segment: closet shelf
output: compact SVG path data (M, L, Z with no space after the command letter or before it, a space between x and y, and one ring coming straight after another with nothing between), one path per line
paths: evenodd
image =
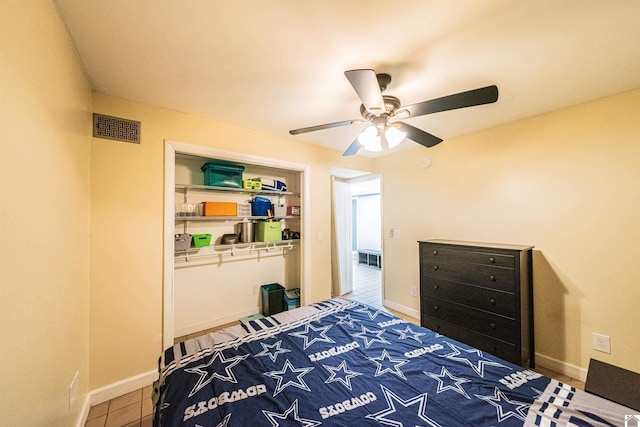
M216 244L199 248L192 248L184 250L176 250L173 257L177 260L183 259L184 261L215 256L220 256L229 255L233 256L239 254L251 253L270 252L276 250L291 250L295 249L299 241L297 238L290 240L286 240L270 242L259 242L228 244Z
M235 194L265 195L286 196L301 196L297 193L284 191L260 190L242 188L232 187L224 187L203 185L191 184L175 184L176 189L205 191L224 192Z
M187 222L190 221L225 221L229 220L234 221L241 221L245 219L250 220L267 220L271 218L275 220L290 219L300 219L300 216L281 216L277 217L259 216L176 216L175 221Z

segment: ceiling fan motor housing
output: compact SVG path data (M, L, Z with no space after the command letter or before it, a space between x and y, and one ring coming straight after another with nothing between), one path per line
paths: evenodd
M384 116L392 116L394 111L400 107L401 103L399 99L393 96L384 95L383 99L385 107L385 111L377 117ZM363 118L368 121L372 120L376 115L369 112L362 103L360 107L360 112Z

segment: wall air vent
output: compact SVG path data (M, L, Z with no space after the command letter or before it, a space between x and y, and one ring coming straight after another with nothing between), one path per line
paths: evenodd
M140 130L141 122L125 119L94 113L93 114L93 135L94 137L114 140L133 143L140 143Z

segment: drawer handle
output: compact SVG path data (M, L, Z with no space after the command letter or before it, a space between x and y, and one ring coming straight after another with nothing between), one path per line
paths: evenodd
M438 305L434 305L434 307L433 305L434 311L438 311L439 310L439 306Z
M490 263L495 263L496 261L497 260L493 257L490 257L489 260Z
M490 278L491 281L496 281L496 277L493 275L491 275Z
M434 271L436 271L440 268L436 265L435 265L432 267Z
M434 285L433 288L434 290L438 290L439 288L439 286L438 285Z
M490 325L489 325L491 329L496 329L496 324L494 323L490 323Z
M492 298L492 299L489 300L490 304L492 305L496 305L496 300Z
M437 250L433 250L433 255L435 255L433 256L438 255L438 251Z

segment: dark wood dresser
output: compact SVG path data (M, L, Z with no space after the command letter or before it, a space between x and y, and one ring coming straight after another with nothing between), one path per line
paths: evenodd
M534 350L532 258L532 246L512 245L441 240L419 241L420 272L421 325L435 331L521 366L535 367Z

